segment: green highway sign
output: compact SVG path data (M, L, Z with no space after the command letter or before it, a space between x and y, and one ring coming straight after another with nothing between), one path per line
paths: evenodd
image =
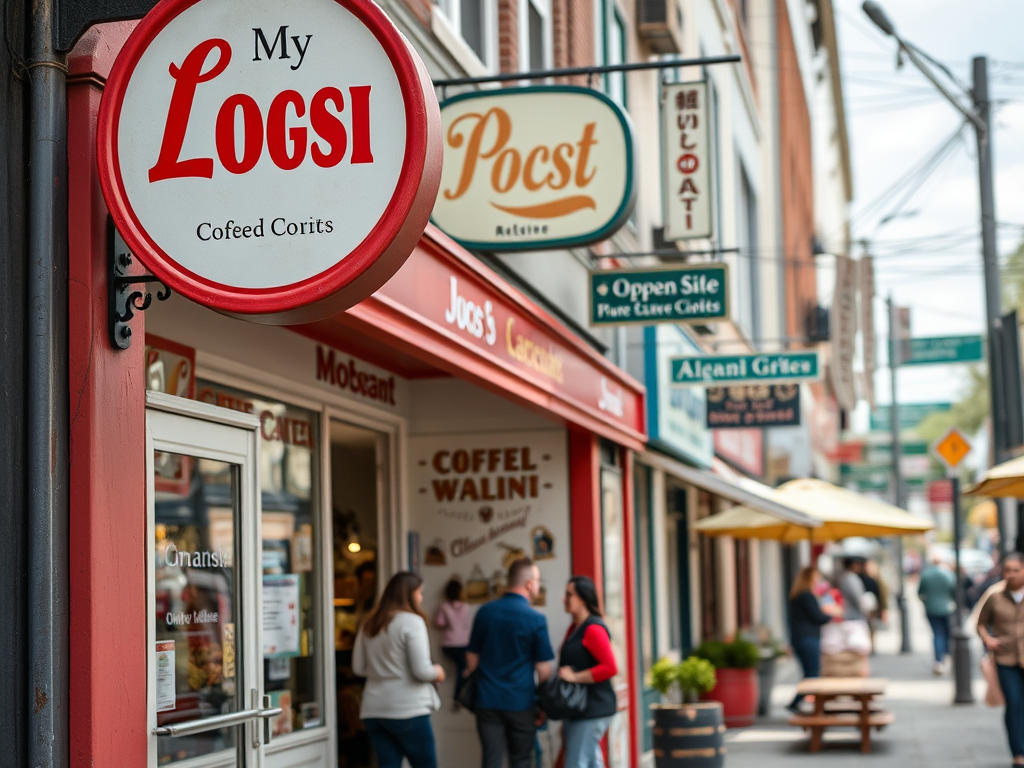
M728 297L729 290L727 265L722 263L703 264L651 269L624 269L595 271L590 273L590 325L595 326L635 324L650 325L660 323L699 323L729 319Z
M901 361L901 365L926 365L930 364L978 362L984 360L984 341L981 335L938 337L924 338L913 338L909 340L909 357Z
M795 352L749 355L725 355L670 358L671 384L678 386L729 386L739 384L763 384L817 380L822 376L817 352Z
M917 426L933 413L950 411L952 407L952 403L899 403L899 429L911 429ZM883 405L877 407L870 415L870 427L872 431L886 431L890 429L891 405Z

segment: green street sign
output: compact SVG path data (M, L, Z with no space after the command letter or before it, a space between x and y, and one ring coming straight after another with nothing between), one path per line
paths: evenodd
M950 411L952 407L952 403L916 403L908 404L900 403L899 408L899 428L902 430L916 427L933 413ZM870 427L872 431L886 431L890 429L891 405L880 405L870 415Z
M590 272L590 325L595 326L635 324L649 325L660 323L698 323L728 319L728 266L722 263L715 263L651 269L602 270Z
M749 355L678 357L670 358L671 383L676 386L726 386L740 384L761 384L816 380L822 376L817 352L796 352Z
M909 357L901 361L901 365L923 365L949 363L965 363L982 361L984 357L984 341L981 335L919 338L909 340Z

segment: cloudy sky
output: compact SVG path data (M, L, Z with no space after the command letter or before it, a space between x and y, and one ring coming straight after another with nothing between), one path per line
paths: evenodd
M875 256L879 296L893 294L897 303L912 307L912 335L927 336L981 333L984 327L984 300L981 268L977 171L973 130L967 129L935 164L927 163L956 133L964 119L909 62L897 70L895 41L884 36L863 13L858 0L835 0L854 174L853 232L855 239L869 239ZM1020 33L1024 26L1024 3L1019 0L882 0L881 4L902 37L948 67L960 83L970 86L972 56L987 55L990 62L990 92L996 101L994 157L1000 254L1013 251L1024 233L1024 50ZM962 387L962 372L951 366L904 369L900 374L900 402L953 400ZM880 402L888 400L888 370L877 375L876 388ZM882 298L875 304L880 333L886 330ZM921 167L932 165L934 171L925 179ZM908 176L916 182L898 186Z

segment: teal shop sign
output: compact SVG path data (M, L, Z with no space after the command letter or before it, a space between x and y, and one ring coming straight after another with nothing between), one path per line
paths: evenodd
M654 269L607 270L590 272L590 322L592 326L633 324L680 323L697 323L728 319L728 268L726 264L717 263Z
M671 370L671 384L678 386L711 386L817 380L822 376L817 352L797 352L751 355L684 357L674 357L670 360Z
M984 344L983 337L979 335L963 336L920 338L909 339L909 345L904 342L904 347L909 346L909 355L901 361L901 365L921 365L951 363L966 363L982 361L984 357Z

